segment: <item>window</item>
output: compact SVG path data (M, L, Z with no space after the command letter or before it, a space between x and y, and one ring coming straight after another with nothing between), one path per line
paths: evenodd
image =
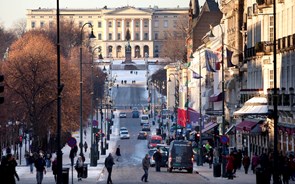
M80 29L83 25L83 22L81 20L79 23L79 24Z
M139 34L140 33L136 33L136 35L135 39L138 40L140 39Z
M73 17L74 16L70 16L68 17L72 19Z
M177 18L177 15L174 15L174 18Z
M158 52L159 50L159 46L157 44L155 47L155 52Z
M98 33L98 40L102 40L102 34L100 33Z
M83 16L79 16L79 18L83 18Z
M112 27L112 21L109 21L108 23L108 27Z
M138 27L139 27L139 21L135 21L135 26Z
M167 39L167 32L164 32L164 39Z
M92 16L88 16L88 18L92 18Z
M40 23L40 27L43 28L44 28L44 22L42 20Z
M148 40L148 33L144 33L144 40Z
M117 23L117 27L121 27L121 22L119 20Z
M169 16L164 16L164 18L167 18Z
M146 20L144 20L144 27L148 27L148 21Z
M117 39L120 40L121 40L121 33L118 33L117 35Z
M272 70L268 71L270 72L269 77L269 87L272 88L274 87L274 71Z
M128 20L126 23L126 27L130 27L130 22Z
M158 16L154 16L154 18L158 18Z
M35 18L35 16L31 16L31 18Z
M155 33L154 38L156 41L158 38L158 33Z
M35 28L35 22L31 22L31 28Z
M168 28L168 20L164 20L164 28Z
M175 19L173 22L173 27L176 28L177 26L177 21Z
M52 16L49 16L49 18L52 18Z
M40 18L44 18L44 16L40 16Z
M112 33L109 33L109 40L112 40Z
M274 37L274 18L275 17L271 16L269 18L269 40L272 41L273 41Z
M50 21L49 24L49 28L53 28L53 21Z
M102 24L99 20L98 24L98 28L101 28L102 26Z
M159 21L157 20L155 20L154 25L155 28L158 28L159 26Z

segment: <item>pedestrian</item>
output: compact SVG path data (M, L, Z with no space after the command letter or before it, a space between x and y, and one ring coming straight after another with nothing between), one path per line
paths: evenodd
M255 154L254 152L253 158L252 156L252 160L251 164L252 162L251 169L253 170L253 174L255 174L256 170L256 168L258 165L260 161L259 157L256 152Z
M116 150L116 154L117 158L116 161L119 161L120 156L121 158L120 146L119 144Z
M160 149L158 149L153 155L153 157L155 161L156 171L159 172L160 172L161 163L162 159L162 155L160 151Z
M7 145L6 151L6 155L11 154L11 148L8 146Z
M15 159L12 155L13 154L7 154L6 159L4 162L2 170L3 174L5 174L1 179L1 180L5 178L5 182L4 183L10 184L14 184L16 183L15 179L16 177L19 182L19 177L16 171L16 169L17 163ZM2 166L2 163L1 164Z
M56 156L52 163L52 170L54 177L56 183L57 181L57 174L58 170L57 163L57 158Z
M84 143L84 149L86 153L87 151L88 145L86 141Z
M84 135L86 138L87 133L85 129L84 130Z
M47 168L51 167L51 162L52 154L51 153L47 153L45 158L46 166Z
M226 156L227 162L226 167L226 171L228 179L233 179L233 175L234 165L235 159L233 154L231 151L230 155Z
M110 152L107 158L106 156L105 162L105 164L104 162L106 168L107 168L108 173L107 184L111 184L113 183L111 178L112 170L113 165L115 164L111 153Z
M250 164L250 158L247 153L245 153L243 159L242 160L243 168L244 166L245 174L249 173L248 172L248 171Z
M77 160L76 163L75 168L77 172L77 175L78 181L81 181L82 179L83 166L84 164L82 156L80 155Z
M40 152L38 157L35 161L34 163L36 170L36 174L37 184L42 184L44 174L46 174L46 170L45 168L46 164L44 158L43 158L44 156L42 152Z
M150 161L149 154L146 154L142 161L142 166L144 171L144 175L141 177L141 181L148 182L148 170L150 166Z
M32 153L31 152L28 159L28 163L30 167L30 173L33 174L34 162L34 158Z

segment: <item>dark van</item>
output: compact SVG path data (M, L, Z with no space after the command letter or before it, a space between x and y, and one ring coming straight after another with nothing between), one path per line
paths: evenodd
M169 151L168 168L168 172L172 172L173 169L177 169L180 170L184 169L188 171L186 172L192 173L193 171L193 155L192 144L190 141L184 140L175 140L170 143Z

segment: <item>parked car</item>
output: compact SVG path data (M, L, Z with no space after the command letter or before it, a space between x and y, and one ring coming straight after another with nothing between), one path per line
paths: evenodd
M130 139L130 136L128 130L124 130L120 131L120 139Z
M120 112L119 114L119 118L126 118L127 116L128 115L124 112Z
M169 151L168 168L167 167L168 172L172 172L173 169L177 169L180 170L184 169L191 173L193 172L193 155L192 144L190 141L184 140L175 140L170 143Z
M146 123L147 124L143 124L142 127L142 131L150 131L150 125Z
M169 146L159 145L161 146L157 146L157 148L155 148L149 149L150 159L151 167L154 167L155 165L155 161L153 157L153 154L158 150L156 149L160 149L160 153L162 154L161 165L161 167L167 167L168 165L169 148Z
M152 135L154 136L151 136L148 142L148 146L149 150L150 148L154 148L159 144L163 144L163 142L162 137L157 135Z
M145 131L140 131L138 134L138 139L147 139L148 133Z

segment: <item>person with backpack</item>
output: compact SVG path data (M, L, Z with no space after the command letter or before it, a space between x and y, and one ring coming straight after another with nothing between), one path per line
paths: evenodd
M77 160L76 163L75 168L77 172L77 176L79 182L80 181L82 180L83 167L84 163L82 156L80 155Z
M44 175L45 173L46 175L46 168L45 170L46 163L44 159L44 156L42 152L41 153L40 151L39 156L35 161L34 163L36 170L36 176L37 184L42 184L43 179Z

